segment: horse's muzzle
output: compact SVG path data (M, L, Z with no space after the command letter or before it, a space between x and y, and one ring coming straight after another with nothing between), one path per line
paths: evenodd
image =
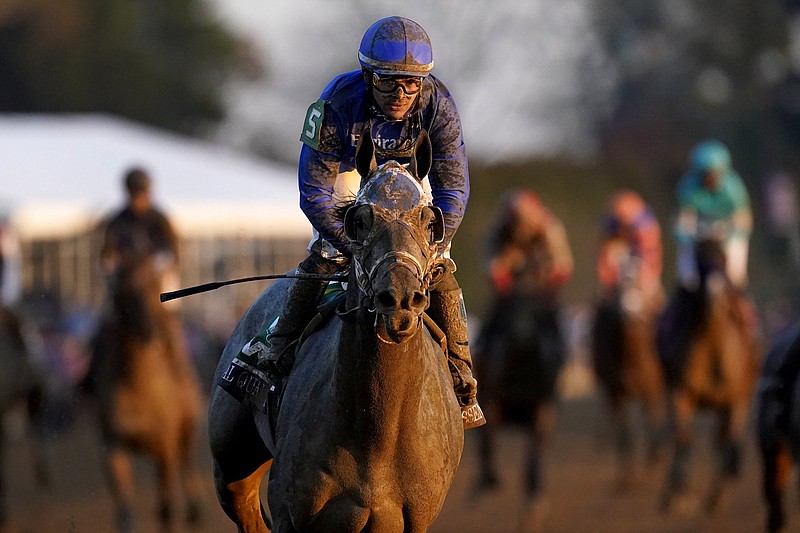
M421 324L421 315L405 310L401 310L388 314L376 313L376 333L381 341L392 344L400 344L408 340L418 332Z

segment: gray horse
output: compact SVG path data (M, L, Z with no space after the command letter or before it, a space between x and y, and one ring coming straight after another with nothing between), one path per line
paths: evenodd
M265 410L243 405L219 387L213 388L209 410L209 429L216 487L221 506L242 532L266 532L268 519L258 493L262 479L269 469L268 500L275 531L400 532L425 532L440 511L460 460L464 442L462 421L444 351L424 323L423 313L428 304L428 288L436 280L434 251L443 234L442 213L428 202L417 177L426 175L431 163L430 140L422 134L408 169L393 161L377 167L372 142L365 142L358 148L357 163L363 185L354 205L345 212L345 230L353 245L353 262L344 303L333 318L311 333L298 348L295 365L284 386L278 411L272 401ZM270 324L284 302L287 282L277 282L268 288L242 318L224 350L217 371L217 381L242 347Z

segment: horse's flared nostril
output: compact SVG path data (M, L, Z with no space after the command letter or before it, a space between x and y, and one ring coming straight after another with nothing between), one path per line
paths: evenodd
M398 322L397 327L397 331L402 332L407 331L411 329L414 323L411 318L411 317L407 315L403 315Z
M376 308L381 311L400 310L408 310L416 312L420 312L427 307L428 299L427 295L421 291L413 291L407 294L399 294L395 291L390 289L378 292L375 297Z
M394 309L398 307L396 299L392 291L386 290L378 293L375 298L377 303L380 308L387 309Z
M423 309L427 307L428 302L428 298L424 292L418 291L414 291L414 292L410 300L412 310L413 309Z

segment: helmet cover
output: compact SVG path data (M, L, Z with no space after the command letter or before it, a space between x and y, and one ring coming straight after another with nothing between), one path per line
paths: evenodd
M377 21L368 28L363 37L358 52L359 61L362 67L379 75L417 77L426 77L433 68L433 60L432 47L428 36L424 29L417 23L409 19L397 16L392 16Z

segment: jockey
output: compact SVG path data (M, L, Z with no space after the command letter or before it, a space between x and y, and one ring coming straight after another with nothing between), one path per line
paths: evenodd
M542 359L561 364L566 353L559 317L559 293L573 274L574 263L565 228L561 220L545 206L533 191L526 189L517 189L506 192L500 201L487 240L489 261L488 274L493 295L491 308L478 336L477 348L480 354L492 358L490 354L499 353L496 349L509 334L511 313L520 304L526 308L535 323L526 325L535 331Z
M691 154L689 171L682 178L678 187L679 213L675 232L678 245L678 257L677 270L680 283L686 290L696 291L699 278L695 253L696 240L712 237L721 239L726 259L726 274L734 287L743 290L747 284L747 262L749 239L752 229L752 215L749 195L741 178L731 167L731 156L725 145L715 140L707 140L698 144Z
M119 269L133 261L149 257L154 257L154 265L161 277L161 290L171 290L178 286L178 238L168 218L159 210L152 205L151 188L151 178L145 170L135 167L127 171L124 178L124 186L128 197L126 206L103 222L103 241L100 253L101 267L107 281L107 292L110 297L118 280ZM87 393L93 390L97 363L105 350L114 349L115 343L112 337L110 302L106 300L105 307L100 313L96 330L90 342L91 352L90 368L81 386ZM175 306L170 303L166 309L174 310Z
M549 300L555 297L558 291L572 276L574 265L564 226L560 219L542 204L538 196L532 191L523 189L509 192L502 200L489 241L490 264L489 274L494 291L501 298L517 291L537 294ZM539 267L532 268L535 260Z
M631 190L622 190L615 194L602 218L600 244L597 260L597 276L604 297L617 293L624 281L625 276L633 276L634 286L642 297L641 302L646 304L663 298L661 279L663 260L660 225L654 214L639 194ZM626 250L620 250L619 243L626 245Z
M118 268L128 261L150 256L155 257L157 269L166 277L170 274L175 274L178 260L178 238L168 218L159 210L152 205L151 188L151 179L147 172L140 168L132 168L125 175L124 183L128 198L127 205L106 222L101 254L102 268L111 281Z
M758 322L755 308L744 294L747 282L747 261L749 237L752 229L752 215L749 195L741 178L731 167L731 156L725 145L716 140L706 140L696 146L690 155L690 168L680 181L678 187L679 210L675 233L678 246L677 259L677 272L679 285L659 321L657 337L662 360L674 365L673 373L668 375L670 382L680 377L674 373L680 370L689 345L699 323L697 300L699 294L700 282L695 246L699 242L710 239L719 241L725 256L726 277L734 289L736 317L751 339L756 337Z
M450 370L467 428L483 424L484 419L476 400L476 381L473 376L462 292L454 276L455 264L449 256L450 243L463 218L469 194L468 169L460 119L455 103L446 86L431 73L433 62L431 43L424 29L413 20L394 16L376 21L363 35L358 53L361 69L341 74L333 78L323 90L320 98L308 108L300 136L301 146L298 175L301 208L313 226L314 236L308 246L309 256L298 266L297 273L330 274L348 269L351 255L350 245L344 234L340 205L358 189L358 181L353 182L356 146L361 135L371 135L379 164L391 159L404 163L409 162L417 136L423 128L429 134L433 150L433 165L427 178L435 206L444 212L445 238L438 250L438 256L448 267L448 274L431 292L428 312L446 333ZM316 312L316 306L325 286L325 281L295 279L291 282L283 312L269 336L267 349L259 353L259 364L272 381L288 374L294 362L294 342Z

